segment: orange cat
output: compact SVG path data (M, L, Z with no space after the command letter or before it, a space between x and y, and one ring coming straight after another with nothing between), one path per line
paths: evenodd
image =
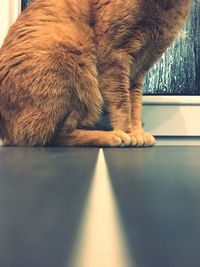
M19 17L15 24L11 27L0 51L0 100L1 134L4 145L35 146L53 145L70 146L87 146L151 146L155 144L155 140L152 135L144 132L141 122L142 96L142 85L144 75L172 42L175 38L186 20L190 7L190 0L35 0ZM87 130L98 121L101 115L103 105L107 106L113 131L105 131Z

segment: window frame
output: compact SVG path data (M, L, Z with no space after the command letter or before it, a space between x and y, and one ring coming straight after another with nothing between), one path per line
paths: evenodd
M145 130L149 131L153 134L158 137L163 137L160 139L165 140L164 144L170 144L169 140L166 142L166 138L173 140L178 144L178 140L177 138L181 137L181 145L184 140L193 140L187 144L193 144L200 145L200 121L198 124L198 114L200 114L200 96L150 96L143 96L143 116L144 126ZM10 26L14 22L21 11L21 0L9 0L5 1L0 1L0 23L1 27L0 40L0 46Z

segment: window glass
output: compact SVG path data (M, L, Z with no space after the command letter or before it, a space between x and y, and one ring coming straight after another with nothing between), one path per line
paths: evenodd
M31 0L22 0L22 10L29 4L31 3Z
M176 42L172 45L162 57L156 65L154 66L146 77L144 94L149 95L190 95L200 95L200 0L193 0L192 12L185 27L181 32L179 37Z

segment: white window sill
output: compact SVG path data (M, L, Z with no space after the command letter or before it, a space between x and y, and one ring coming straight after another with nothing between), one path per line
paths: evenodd
M200 114L200 96L145 96L143 104L143 116L144 126L145 130L150 132L156 136L200 136L200 122L199 118Z
M155 104L160 105L177 105L175 106L182 105L200 105L200 96L168 96L163 95L161 96L144 96L143 99L143 104L146 105L151 105Z

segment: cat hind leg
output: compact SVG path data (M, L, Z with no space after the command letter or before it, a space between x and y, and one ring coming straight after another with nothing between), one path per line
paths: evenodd
M10 115L8 121L4 121L4 127L2 127L2 135L3 145L10 146L43 146L47 144L51 139L54 134L57 125L55 121L45 113L41 111L36 108L31 107L27 107L15 117Z

